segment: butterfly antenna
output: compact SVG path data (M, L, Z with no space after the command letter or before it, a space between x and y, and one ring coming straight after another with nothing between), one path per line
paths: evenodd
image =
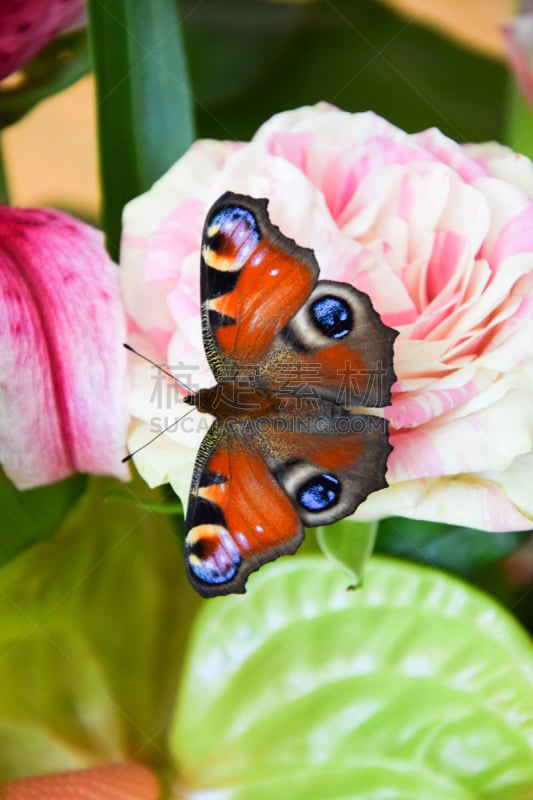
M146 442L138 448L120 460L124 463L128 461L143 449L152 443L165 433L178 424L182 420L195 410L195 408L193 405L187 412L172 423L156 434L153 438Z
M155 362L135 349L127 343L122 343L125 348L144 360L149 363L168 376L179 385L184 388L189 392L192 392L192 388L178 378L171 372ZM163 433L164 431L160 432Z

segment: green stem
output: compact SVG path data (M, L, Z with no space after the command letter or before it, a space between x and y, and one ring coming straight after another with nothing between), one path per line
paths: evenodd
M157 4L143 0L89 0L89 27L96 84L101 178L103 194L103 224L111 256L118 259L122 209L129 200L145 191L183 154L193 141L193 111L185 58L175 0L158 0Z
M2 142L0 138L0 204L5 205L10 205L9 193L9 189L6 171L5 170L5 165L3 149Z

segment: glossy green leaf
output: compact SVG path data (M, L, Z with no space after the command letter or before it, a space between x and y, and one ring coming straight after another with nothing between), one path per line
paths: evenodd
M318 556L281 560L250 577L248 595L208 601L197 620L173 726L170 749L178 763L179 797L220 796L227 800L348 798L366 800L389 798L408 800L531 800L533 796L533 650L530 640L513 619L489 598L440 572L374 557L367 566L363 588L347 593L345 573Z
M379 525L376 547L377 552L388 553L452 572L463 577L473 578L489 565L502 559L511 553L530 538L531 531L509 532L501 532L497 533L445 524L394 517L382 521Z
M63 35L55 39L19 71L19 80L12 86L3 86L0 92L0 129L13 124L42 100L66 88L88 72L90 68L86 30L78 30L71 33Z
M363 579L363 575L366 564L373 551L378 527L376 522L355 522L351 520L343 520L335 524L317 529L317 540L321 550L326 556L345 570L349 577L353 587L359 586Z
M94 69L96 82L101 170L104 202L104 226L111 256L118 257L122 210L127 201L147 190L185 151L193 142L193 124L192 103L175 0L158 0L156 12L154 5L144 0L89 0L88 4Z
M2 524L0 528L0 567L28 547L51 536L56 530L66 515L83 493L88 482L85 475L76 475L48 486L22 491L17 490L0 470L0 506L2 510Z
M123 503L103 502L104 497L119 481L91 479L91 486L58 535L26 551L0 570L0 780L133 757L160 766L166 763L165 742L179 674L180 656L197 598L186 583L180 549L165 517ZM133 484L142 499L151 493L140 484Z

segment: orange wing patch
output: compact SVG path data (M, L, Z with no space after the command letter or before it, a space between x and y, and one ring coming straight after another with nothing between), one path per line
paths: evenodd
M283 554L295 552L303 537L303 529L297 513L286 494L272 475L259 452L255 448L247 446L238 438L230 440L226 437L221 440L206 464L202 476L204 485L197 490L192 515L187 518L188 532L185 543L189 577L194 587L204 596L243 591L247 576L262 564Z

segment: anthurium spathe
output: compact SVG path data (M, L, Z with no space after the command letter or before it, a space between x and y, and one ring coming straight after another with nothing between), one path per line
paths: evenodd
M144 766L134 763L109 765L82 770L75 770L62 773L17 780L5 785L0 793L3 800L62 800L69 798L80 800L103 800L107 798L115 800L158 800L160 795L158 783L154 775Z
M56 481L74 472L109 473L125 478L125 469L121 466L127 422L125 399L125 359L123 353L124 321L118 286L117 268L107 255L99 232L67 214L50 210L0 207L0 335L3 355L0 376L0 460L7 474L20 489Z
M4 78L22 66L59 34L69 28L82 23L85 17L85 0L47 0L44 8L41 0L3 0L0 4L0 80Z

